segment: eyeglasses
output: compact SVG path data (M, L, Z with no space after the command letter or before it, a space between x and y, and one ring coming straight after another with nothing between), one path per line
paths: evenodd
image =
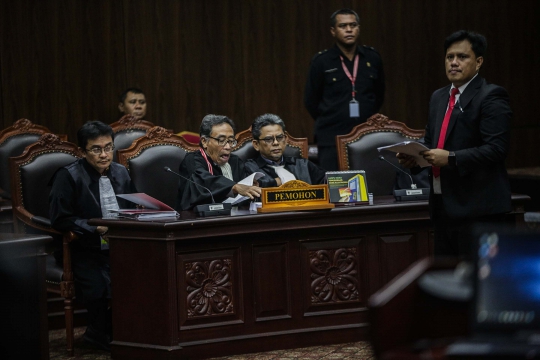
M279 143L283 142L287 137L285 134L281 134L281 135L266 137L267 138L258 139L258 141L264 141L267 145L271 145L272 144L276 141Z
M115 149L114 145L108 145L104 147L94 147L90 149L86 149L86 151L91 153L95 155L101 155L102 152L109 153L113 152L114 148Z
M237 140L235 139L219 138L215 138L207 135L206 137L216 140L219 146L224 147L227 143L231 146L229 147L233 147L237 145Z

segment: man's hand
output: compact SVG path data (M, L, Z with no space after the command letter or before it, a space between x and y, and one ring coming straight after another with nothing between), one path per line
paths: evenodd
M424 158L425 159L432 165L434 166L441 167L448 165L448 159L449 151L442 149L430 149L432 150L428 150L421 153Z
M108 227L102 226L97 226L96 232L97 230L98 234L102 235L107 233L108 231Z
M399 160L399 164L404 167L409 169L414 167L417 166L416 160L412 156L402 153L397 153L396 156Z
M256 198L260 197L261 193L261 188L257 186L251 186L239 184L235 184L232 189L233 193L235 194L239 194L243 196L246 196L253 200L255 198Z

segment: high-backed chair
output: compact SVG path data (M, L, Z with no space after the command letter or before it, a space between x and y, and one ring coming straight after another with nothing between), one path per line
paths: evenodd
M0 131L0 231L13 232L13 219L11 199L11 191L9 171L9 158L20 155L27 146L37 141L42 134L50 132L46 127L34 124L29 119L18 119L12 126Z
M56 240L57 249L63 252L63 266L58 265L52 254L48 255L46 277L47 291L61 295L64 299L64 308L66 327L67 349L69 354L73 357L73 306L72 302L74 295L73 274L71 268L70 242L76 237L73 233L62 234L52 228L49 218L49 183L56 170L82 157L76 145L62 140L54 134L46 133L40 137L36 143L28 146L20 156L9 159L12 189L12 203L16 233L45 233L53 236Z
M129 170L130 176L136 187L137 191L145 193L159 200L172 207L176 205L179 178L173 174L164 172L164 167L168 167L177 172L180 164L188 152L197 151L200 146L187 142L184 138L173 133L161 127L157 126L151 129L142 137L134 141L131 147L118 151L119 163L123 164Z
M177 135L182 137L187 141L192 144L198 145L200 140L200 135L197 133L189 131L183 131L178 133L177 134Z
M0 132L0 198L11 198L9 170L9 158L20 155L28 145L36 142L40 137L42 135L51 131L43 126L37 125L26 119L19 119L11 126L1 131Z
M232 153L244 160L253 159L258 156L258 152L253 147L252 142L253 138L251 132L251 127L236 134L236 138L238 143L232 151ZM308 157L308 138L298 138L292 137L287 131L287 145L283 156L301 157L307 159Z
M396 177L396 169L392 166L379 159L379 155L383 155L389 161L399 167L400 166L396 158L394 153L384 152L380 154L376 148L404 141L416 141L424 136L424 130L416 130L408 128L405 124L397 121L390 120L387 116L380 114L375 114L364 123L356 126L349 134L336 136L336 144L338 155L338 162L340 171L353 170L364 170L366 173L367 183L369 192L375 195L391 195Z
M114 140L115 151L113 154L113 161L117 161L117 151L124 149L129 148L133 142L135 140L146 134L147 130L151 129L155 125L147 120L137 119L131 115L125 115L117 121L111 124L110 125L113 130L115 135Z

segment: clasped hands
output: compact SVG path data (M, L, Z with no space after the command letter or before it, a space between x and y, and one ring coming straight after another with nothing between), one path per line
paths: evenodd
M442 149L430 149L419 153L429 163L434 166L441 167L448 165L448 161L449 151ZM418 165L413 157L409 155L402 153L397 153L396 156L398 158L400 165L406 168L412 168Z

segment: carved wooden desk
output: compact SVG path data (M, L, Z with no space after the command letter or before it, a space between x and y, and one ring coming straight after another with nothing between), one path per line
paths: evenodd
M164 359L199 358L361 340L367 336L367 298L416 260L430 254L432 234L426 202L395 203L392 197L375 198L374 206L341 207L329 210L264 214L156 222L93 219L89 223L110 226L111 272L113 288L113 332L112 355L114 359Z

